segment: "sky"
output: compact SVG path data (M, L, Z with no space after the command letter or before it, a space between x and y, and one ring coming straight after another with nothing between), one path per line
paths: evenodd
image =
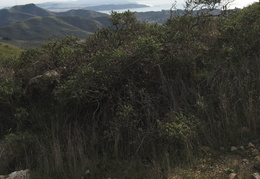
M48 2L52 1L57 2L65 2L69 0L66 0L0 0L0 7L8 7L18 5L20 5L32 3L36 4L39 3ZM175 0L136 0L128 0L126 1L141 3L141 4L145 4L153 6L158 6L165 7L162 5L171 5ZM260 0L235 0L230 7L233 8L235 7L242 8L254 2L258 2ZM184 0L177 0L179 7L177 8L181 8L180 6L183 4ZM89 0L80 0L87 3L88 3ZM102 0L95 0L97 3ZM70 0L71 1L77 1L75 0ZM123 0L122 1L123 3Z

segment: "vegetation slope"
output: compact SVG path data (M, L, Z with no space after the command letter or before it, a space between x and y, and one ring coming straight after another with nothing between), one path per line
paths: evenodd
M39 16L41 17L54 15L52 12L39 8L33 4L29 4L27 5L19 6L15 6L9 9L4 9L0 10L1 20L0 24L1 28L3 26L9 25L17 21L19 21L34 17Z
M0 10L1 19L0 28L0 37L16 40L24 40L32 42L35 41L45 41L49 38L55 38L64 36L68 35L75 36L79 38L84 39L99 29L105 27L109 25L108 16L107 14L100 13L89 10L73 10L65 12L57 13L51 12L47 10L40 8L33 4L26 4L28 5L15 6L10 9L6 9Z
M0 32L1 36L6 37L10 37L10 39L35 41L33 40L41 40L43 41L49 38L56 38L61 37L65 35L76 36L83 39L89 36L94 33L86 31L87 29L93 31L98 29L101 25L93 20L83 19L79 17L61 17L61 18L54 16L48 17L36 17L32 18L22 21L16 23L10 26L7 26L0 28Z
M66 37L43 44L40 48L34 48L23 52L19 59L7 64L1 59L6 68L13 70L13 75L1 79L0 84L1 126L0 130L1 138L0 150L1 154L0 173L7 173L16 169L28 168L32 170L32 178L114 178L169 178L171 167L187 162L191 162L200 155L202 146L207 146L217 149L221 146L235 145L260 136L260 95L260 26L260 4L256 3L240 11L230 12L228 16L224 14L218 17L209 15L189 16L191 15L173 17L163 25L140 23L131 12L119 13L114 12L111 17L112 26L101 30L83 42L73 37Z
M12 59L20 56L20 55L22 51L21 49L15 46L12 46L12 45L0 42L0 49L1 59Z

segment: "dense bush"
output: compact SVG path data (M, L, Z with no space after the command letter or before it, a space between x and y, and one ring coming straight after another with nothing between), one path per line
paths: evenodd
M260 4L256 3L244 9L233 13L228 16L210 16L203 14L199 16L180 16L169 19L165 25L148 24L137 22L132 12L119 13L113 12L111 16L112 27L103 29L84 41L71 37L50 41L41 47L25 51L12 66L15 73L10 79L0 81L0 98L2 127L0 132L2 139L0 147L1 156L13 156L1 158L0 172L25 167L32 169L34 178L80 178L84 175L91 178L104 178L121 176L125 178L166 178L172 165L185 161L191 161L202 145L216 147L247 140L240 132L240 128L246 128L250 131L246 138L259 137L260 78L259 49L259 16Z

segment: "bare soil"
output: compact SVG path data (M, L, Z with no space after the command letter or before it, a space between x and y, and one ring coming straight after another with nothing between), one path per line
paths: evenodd
M208 150L203 149L205 152L205 156L190 166L188 166L177 168L172 171L172 179L195 179L193 178L200 179L255 179L252 174L260 174L260 143L255 141L256 142L251 142L247 144L239 146L231 146L226 149L222 147L217 151L212 150L208 147L204 147Z

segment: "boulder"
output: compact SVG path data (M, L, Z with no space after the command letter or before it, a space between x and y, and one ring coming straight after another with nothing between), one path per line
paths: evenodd
M249 160L247 159L242 159L243 163L244 163L248 164L249 162Z
M254 161L260 162L260 156L256 156L254 159L256 160Z
M60 75L57 71L53 70L50 70L41 75L36 76L30 79L30 80L27 85L25 90L25 94L30 95L31 95L36 92L38 94L46 92L48 90L54 88L50 86L52 86L60 79Z
M251 141L249 144L248 142L248 147L251 148L255 148L255 146Z
M234 179L238 176L237 175L236 173L230 173L228 179Z
M241 150L245 150L244 146L240 146L239 149Z
M0 175L0 179L30 179L30 170L28 169L24 170L22 170L13 172L7 175Z
M259 154L259 150L257 149L252 149L251 152L253 156L258 156Z
M252 179L260 179L260 177L259 173L256 173L252 174Z
M224 147L220 147L220 151L225 151L225 148Z
M237 147L233 146L230 148L231 153L232 152L237 151Z

